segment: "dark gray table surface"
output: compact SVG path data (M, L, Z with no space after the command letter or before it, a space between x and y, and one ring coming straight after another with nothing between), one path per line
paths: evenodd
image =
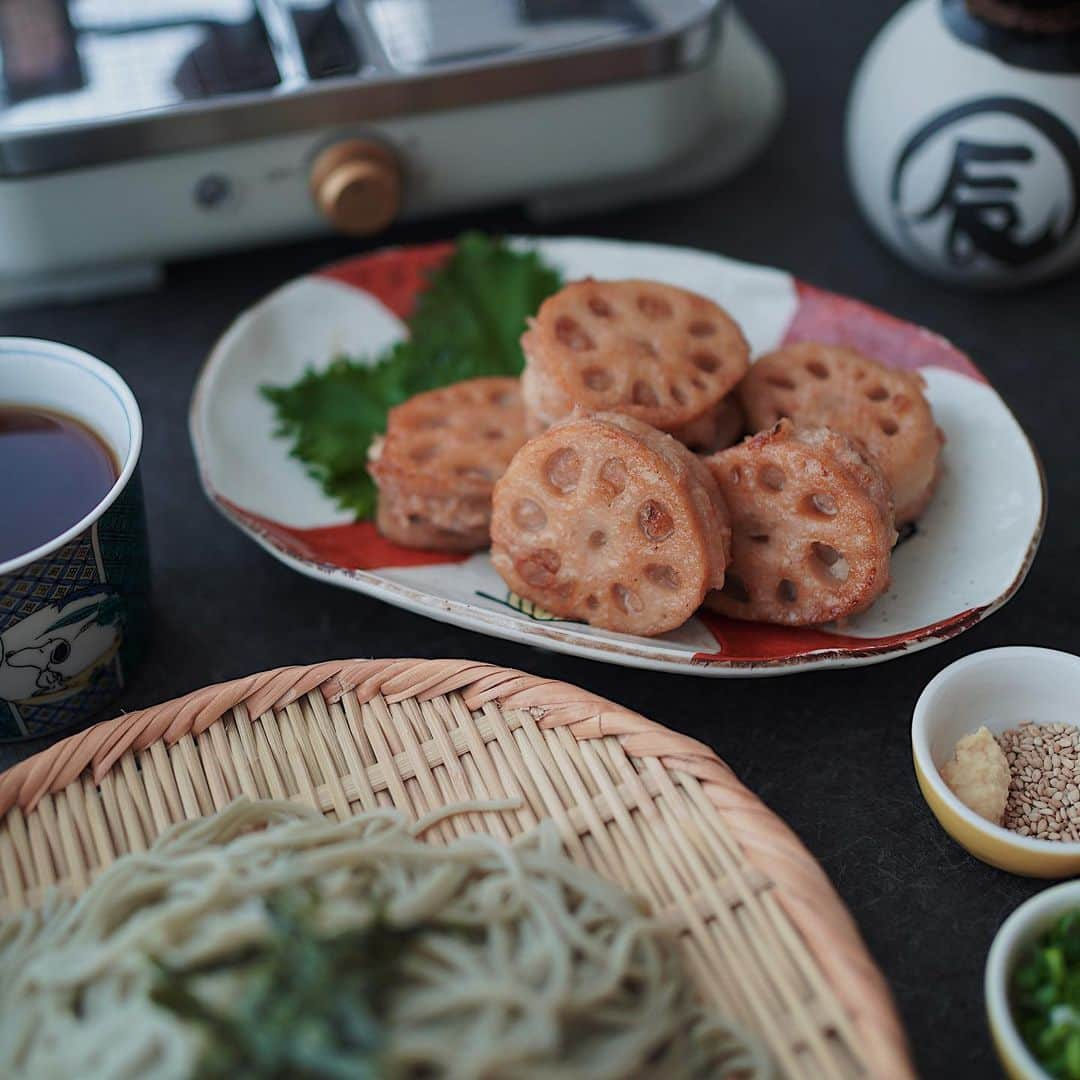
M761 680L710 680L613 667L478 636L302 577L273 560L211 509L198 485L185 423L194 375L215 339L238 312L276 286L330 259L363 249L353 241L330 239L175 265L159 292L76 306L42 308L0 315L0 333L57 339L85 349L118 368L140 400L146 428L143 464L152 546L156 616L149 660L123 696L130 709L263 668L349 656L412 655L480 658L575 682L711 744L758 794L797 831L836 883L893 989L924 1076L993 1076L996 1070L983 1013L981 980L987 947L1004 917L1043 885L995 871L971 858L942 833L917 791L908 750L911 709L923 685L944 665L975 650L1025 642L1080 652L1076 440L1080 407L1080 279L1077 275L1015 295L982 295L947 289L902 266L875 241L857 214L844 177L841 148L842 111L854 64L893 4L881 1L839 5L828 18L782 0L761 0L747 13L786 69L790 108L773 147L737 181L693 199L566 223L564 231L692 245L789 270L813 283L859 297L942 333L968 350L1008 401L1040 450L1049 479L1050 513L1046 536L1028 581L1014 600L990 620L947 644L878 666ZM466 227L530 232L530 223L511 209L394 229L378 242L404 243L450 237ZM0 767L14 760L11 747L0 750Z

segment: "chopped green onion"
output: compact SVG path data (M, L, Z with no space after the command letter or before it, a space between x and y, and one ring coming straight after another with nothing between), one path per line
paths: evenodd
M1029 1049L1050 1076L1067 1080L1080 1080L1080 908L1063 914L1028 948L1013 971L1010 982L1011 1003L1018 1030Z

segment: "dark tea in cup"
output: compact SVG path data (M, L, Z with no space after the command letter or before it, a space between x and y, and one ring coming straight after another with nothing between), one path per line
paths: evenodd
M74 417L36 407L0 403L0 505L3 524L0 528L0 563L31 551L61 535L88 515L114 486L120 471L112 451L96 433Z
M118 374L102 362L74 348L54 342L0 337L0 743L63 734L109 716L139 665L147 642L150 588L146 522L138 466L143 426L135 397Z

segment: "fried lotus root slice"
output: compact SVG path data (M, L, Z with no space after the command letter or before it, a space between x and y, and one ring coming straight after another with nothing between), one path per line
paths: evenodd
M725 449L741 440L745 431L745 420L735 395L729 395L715 408L690 423L671 432L674 437L696 453L707 454Z
M491 498L494 485L525 438L525 416L518 379L491 377L468 380L415 396L389 413L386 435L372 446L368 467L380 491L376 525L385 536L403 545L435 550L467 551L482 549L488 545Z
M653 636L680 626L693 614L708 591L722 587L730 549L730 521L718 488L704 463L671 437L627 416L600 413L554 426L521 448L495 489L491 532L493 566L512 590L553 613L614 631Z
M549 425L576 412L613 411L628 415L670 432L713 410L748 369L749 348L739 328L725 310L702 296L673 286L642 280L600 281L589 279L568 285L544 302L520 340L527 360L522 382L527 410L540 424Z
M826 429L797 429L785 419L771 431L757 434L741 444L705 459L724 495L733 519L733 556L722 591L711 593L706 605L733 618L798 626L815 625L848 617L868 608L889 584L890 553L896 538L888 485L879 467L853 439Z
M430 551L469 552L485 549L489 544L491 504L490 498L469 496L440 498L409 493L391 487L380 490L376 513L376 527L384 537L401 545Z
M785 416L799 426L826 426L859 439L874 454L892 487L897 525L914 521L922 514L931 497L939 475L943 437L924 394L924 383L920 375L887 367L851 349L811 342L788 345L756 361L738 390L751 430L765 430Z

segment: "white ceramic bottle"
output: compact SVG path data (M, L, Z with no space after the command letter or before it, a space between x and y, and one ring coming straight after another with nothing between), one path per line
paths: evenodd
M1052 0L910 0L884 27L864 57L853 84L846 121L846 151L849 176L862 211L885 242L907 261L940 278L985 287L1021 285L1060 273L1080 262L1080 2Z

